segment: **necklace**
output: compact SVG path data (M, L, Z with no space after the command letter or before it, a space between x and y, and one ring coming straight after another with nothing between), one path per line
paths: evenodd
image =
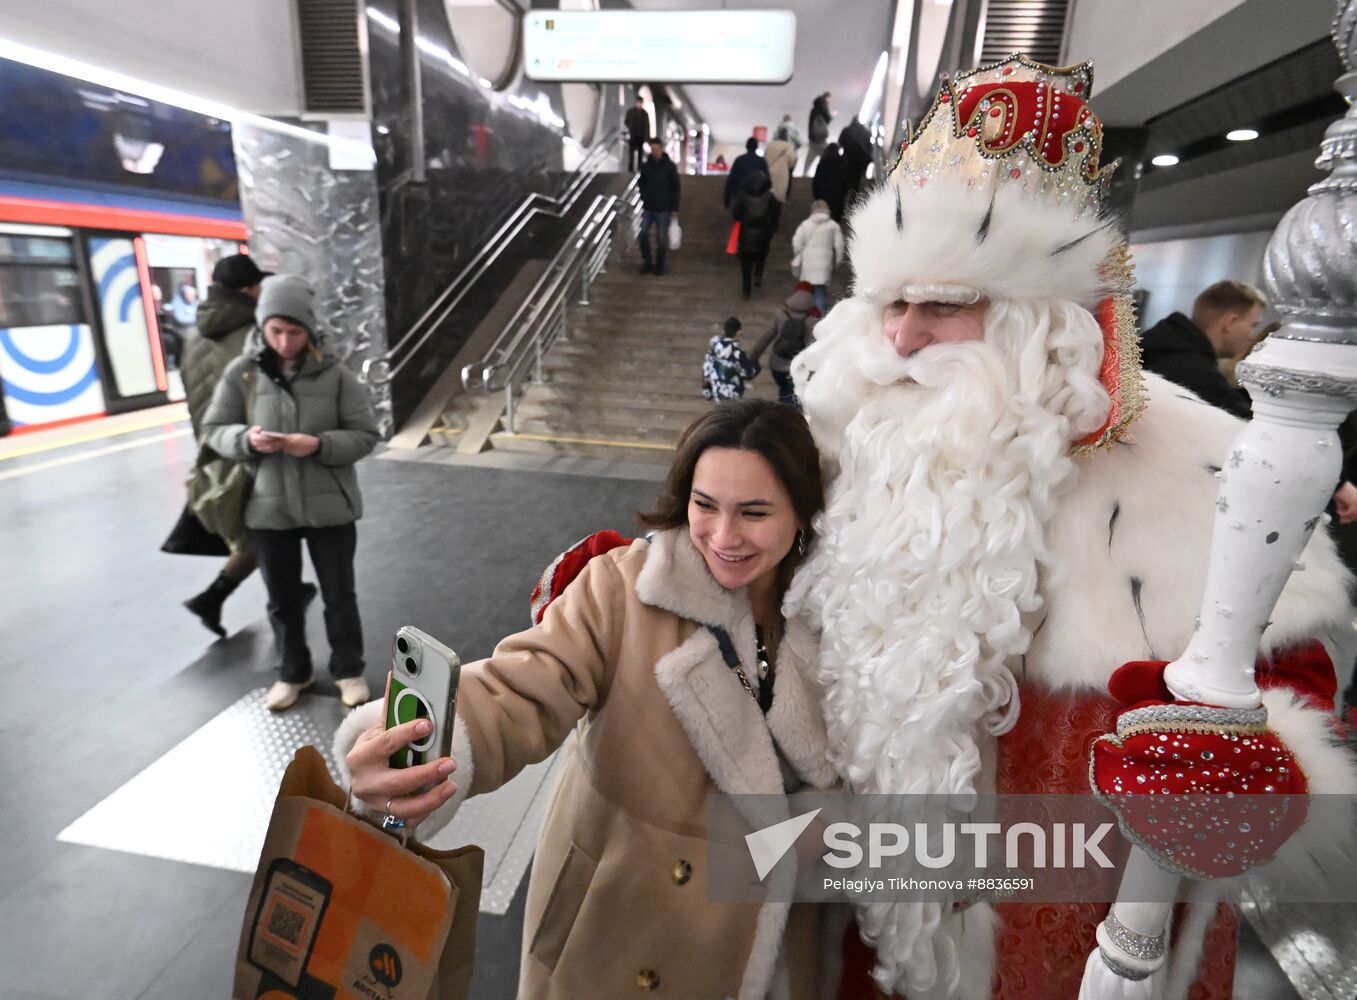
M756 625L755 630L756 641L757 673L761 682L766 680L771 670L771 665L764 642L762 628Z

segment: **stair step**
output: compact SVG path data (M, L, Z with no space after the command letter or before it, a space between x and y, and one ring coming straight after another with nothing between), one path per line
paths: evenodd
M653 446L645 443L633 444L623 441L594 441L557 435L515 434L496 432L490 438L493 448L502 451L538 455L547 454L643 463L666 468L672 460L673 448L666 446Z
M600 414L592 418L582 416L575 418L528 416L521 420L515 418L515 431L520 434L569 437L578 439L608 442L619 441L673 447L684 425L676 427L647 425L641 426L629 421Z
M647 438L654 434L667 434L675 440L684 429L712 405L698 395L689 408L643 405L639 400L628 404L612 405L591 399L587 402L565 403L561 401L525 401L515 412L515 423L518 428L529 424L549 427L557 431L583 434L587 430L590 436L600 436L593 431L600 426L645 427ZM609 431L601 436L611 437L618 436Z

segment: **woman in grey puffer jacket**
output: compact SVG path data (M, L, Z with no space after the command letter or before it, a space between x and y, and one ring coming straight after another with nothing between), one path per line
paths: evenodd
M355 524L363 509L354 464L371 452L380 436L368 395L351 369L316 348L312 290L300 277L276 276L264 280L256 314L265 344L257 352L248 351L227 366L203 422L206 442L224 458L255 464L254 484L245 514L269 596L268 611L282 657L281 678L270 690L266 702L273 711L290 707L313 680L310 652L305 639L305 597L301 580L301 544L306 542L325 606L325 622L331 650L330 669L346 706L366 702L371 695L363 678L363 645L354 578Z

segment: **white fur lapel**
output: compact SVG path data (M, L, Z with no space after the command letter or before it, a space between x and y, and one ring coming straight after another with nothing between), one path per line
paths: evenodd
M775 673L773 705L766 719L723 658L713 633L700 626L677 648L660 658L655 667L657 683L718 789L727 794L783 794L784 782L774 743L803 780L820 788L833 784L833 772L827 762L825 726L812 676L816 652L815 638L801 622L788 622ZM655 534L635 588L641 601L702 625L717 625L727 631L752 684L756 684L753 615L745 593L724 590L714 579L684 530L676 529Z
M714 783L724 794L759 797L735 802L753 828L759 828L789 818L783 775L773 741L804 780L823 787L833 783L833 773L827 762L824 720L809 677L814 665L815 639L802 625L789 623L775 674L773 706L766 718L725 662L708 624L726 628L743 665L755 664L753 616L745 593L726 591L717 584L682 528L654 534L636 589L639 600L699 624L680 646L660 658L654 667L658 685ZM772 985L790 908L788 902L770 901L760 906L753 943L740 986L739 1000L765 1000ZM796 870L788 858L769 875L768 896L788 898Z
M1145 374L1148 403L1145 414L1130 427L1126 440L1078 461L1077 480L1047 525L1047 540L1056 570L1046 574L1041 587L1046 604L1032 627L1040 626L1024 662L1017 666L1020 679L1050 687L1104 690L1111 673L1123 663L1134 659L1173 659L1188 645L1202 597L1218 487L1215 473L1228 463L1229 448L1243 423L1157 376ZM1306 638L1318 638L1348 614L1347 574L1327 533L1320 529L1303 554L1304 571L1295 573L1284 589L1263 643L1274 649Z

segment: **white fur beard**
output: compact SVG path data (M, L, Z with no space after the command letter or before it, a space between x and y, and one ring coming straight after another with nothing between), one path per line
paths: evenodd
M875 325L857 336L845 329L816 345L818 366L803 395L812 429L839 468L816 526L817 542L786 597L790 613L805 612L822 630L819 677L824 689L831 762L856 793L953 794L962 805L976 794L982 741L1011 729L1018 711L1017 685L1007 664L1026 650L1032 637L1022 615L1039 610L1038 570L1045 553L1043 526L1071 472L1070 441L1106 415L1107 398L1092 376L1073 375L1049 363L1045 314L1031 306L992 306L985 343L937 344L908 360L898 359ZM859 906L862 937L877 948L877 984L915 997L948 996L957 988L959 921L952 919L950 902L900 903ZM1096 372L1101 339L1075 366L1082 372ZM1095 323L1078 335L1085 341L1098 335ZM845 391L858 403L850 414L843 406ZM1039 349L1040 365L1025 355Z

